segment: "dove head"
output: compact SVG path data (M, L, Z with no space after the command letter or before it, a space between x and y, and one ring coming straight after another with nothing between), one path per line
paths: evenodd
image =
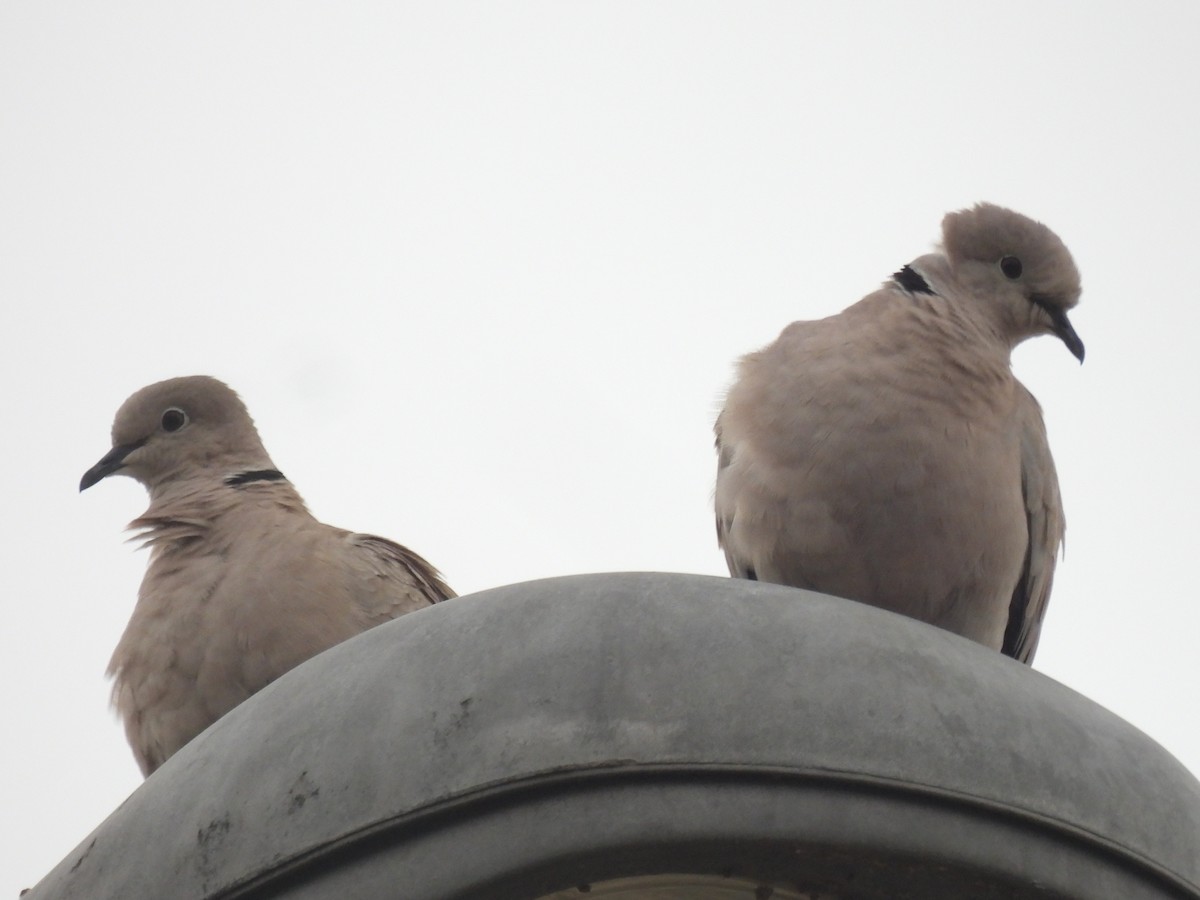
M159 382L138 390L118 409L112 429L112 449L83 475L80 485L81 492L111 474L129 475L144 484L153 497L170 484L217 472L222 477L234 472L273 468L245 405L230 387L209 376L189 376Z
M1071 256L1061 239L1043 224L1013 211L983 202L975 207L947 214L943 221L943 247L957 281L972 295L991 305L987 312L1012 345L1039 334L1055 334L1082 363L1085 347L1068 320L1067 313L1077 304L1081 293L1080 276Z

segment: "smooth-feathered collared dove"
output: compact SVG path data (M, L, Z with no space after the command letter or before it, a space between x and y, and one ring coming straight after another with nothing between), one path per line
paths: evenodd
M1027 337L1055 334L1082 363L1085 348L1066 317L1081 295L1078 271L1064 243L1043 224L989 203L945 216L942 248L905 266L878 290L835 316L790 324L773 344L744 357L716 424L718 463L715 499L718 538L733 576L802 587L865 602L940 626L1028 663L1034 656L1065 525L1058 483L1039 404L1011 373L1010 351Z
M192 376L155 383L133 394L118 411L112 430L113 447L80 481L81 492L112 473L132 476L149 490L150 506L131 526L152 550L134 612L108 667L114 679L113 698L140 768L147 775L218 718L287 671L324 650L387 620L455 596L428 562L405 547L374 535L354 533L321 523L310 514L299 494L268 457L247 409L233 390L210 376Z

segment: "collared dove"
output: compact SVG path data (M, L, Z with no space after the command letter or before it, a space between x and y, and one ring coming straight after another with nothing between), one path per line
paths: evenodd
M944 217L942 249L907 264L879 289L835 316L790 324L775 342L744 357L716 425L718 464L715 499L718 538L733 576L807 588L876 605L952 631L1028 663L1034 656L1065 525L1058 483L1039 404L1011 372L1010 351L1027 337L1055 334L1082 363L1085 347L1066 317L1081 293L1079 274L1064 243L1043 224L995 205L981 204Z
M115 703L141 771L147 775L218 718L281 675L319 652L387 620L455 596L430 564L405 547L374 535L354 533L321 523L310 514L299 494L268 457L246 408L233 390L210 376L192 376L155 383L133 394L118 411L112 430L113 447L80 481L81 492L113 473L131 476L147 487L151 505L131 526L152 550L134 612L109 664Z

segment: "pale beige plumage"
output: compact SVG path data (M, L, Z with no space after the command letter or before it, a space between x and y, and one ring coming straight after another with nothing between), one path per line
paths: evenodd
M732 575L818 590L869 603L949 629L1028 663L1034 657L1065 526L1058 482L1039 405L1011 373L1010 351L1025 338L1055 333L1082 362L1084 347L1066 317L1080 295L1079 275L1066 247L1046 226L1004 208L982 203L944 218L942 251L920 257L859 303L825 320L794 322L769 346L744 357L716 426L719 461L715 495L718 536Z
M230 388L207 375L171 379L143 388L123 403L113 424L113 449L82 477L81 491L111 474L130 475L148 488L149 509L132 523L152 552L134 612L109 664L114 680L113 698L141 770L147 775L219 717L281 675L316 654L382 622L454 596L434 568L417 554L389 540L327 526L311 516L299 494L273 465L242 402Z

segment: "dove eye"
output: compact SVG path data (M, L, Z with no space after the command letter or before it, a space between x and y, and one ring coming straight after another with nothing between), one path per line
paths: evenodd
M168 409L162 414L161 421L161 426L164 431L169 432L176 432L185 426L188 422L188 418L186 414L183 410L173 407Z
M1023 269L1021 261L1017 258L1012 256L1006 256L1000 260L1000 267L1004 275L1008 278L1014 280L1021 276Z

